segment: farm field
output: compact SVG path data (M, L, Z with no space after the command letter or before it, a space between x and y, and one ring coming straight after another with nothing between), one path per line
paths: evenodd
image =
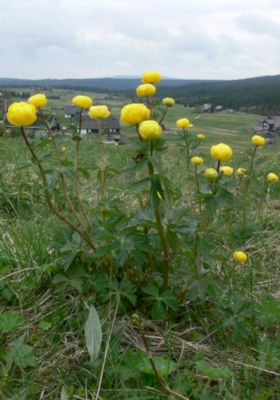
M218 399L271 400L280 398L280 298L279 294L280 182L266 179L269 172L280 175L279 158L279 139L271 146L254 146L251 141L255 124L262 116L237 112L199 114L180 104L168 110L165 122L166 130L159 140L139 140L134 127L121 126L125 146L104 145L97 135L89 134L82 138L77 156L77 141L68 136L30 140L33 156L21 137L0 136L0 312L0 400L105 400L109 399L146 400L176 399L207 400ZM70 124L64 118L63 108L78 92L56 89L51 92L62 99L49 99L47 112L56 112L61 124ZM109 105L114 116L119 116L122 108L129 100L115 95L109 100L107 94L86 93L98 101ZM221 142L230 145L233 155L226 149L220 161L210 154L210 147ZM176 127L176 120L187 117L194 124L184 139L184 131ZM207 167L219 172L213 179L204 175ZM233 173L226 177L219 165L234 168ZM203 157L203 164L193 164L191 156ZM206 139L199 142L196 133L205 133ZM247 168L244 175L237 175L236 168ZM162 108L154 107L155 115L160 115ZM232 256L237 250L242 252L241 258ZM43 180L39 173L38 164L43 170Z

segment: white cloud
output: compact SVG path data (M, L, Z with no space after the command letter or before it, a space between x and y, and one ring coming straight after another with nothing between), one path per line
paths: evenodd
M280 58L279 45L277 39L279 31L280 5L276 0L265 1L261 0L160 0L61 0L11 0L0 3L0 52L1 56L0 69L0 76L35 78L51 77L55 78L72 77L95 77L126 74L135 75L148 68L157 68L165 75L184 78L235 78L279 73Z

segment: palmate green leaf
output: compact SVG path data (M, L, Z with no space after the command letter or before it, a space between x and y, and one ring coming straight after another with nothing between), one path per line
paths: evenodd
M17 355L16 360L15 358L15 363L18 367L23 369L30 366L35 367L37 362L37 360L34 354L34 351L32 347L28 345L24 344L23 345Z
M101 323L97 311L93 305L91 305L90 308L88 318L85 325L85 330L84 330L86 345L90 358L90 363L92 364L96 361L101 347L102 337L102 332Z
M26 333L25 333L18 337L13 345L7 354L5 359L6 363L5 369L7 373L16 361L24 345L25 337L26 337Z
M233 371L228 368L222 367L214 367L210 364L207 362L203 361L199 361L197 362L196 363L196 367L198 371L204 375L205 375L211 380L217 380L222 379L226 380L232 378L234 375Z
M157 370L162 377L166 377L173 373L176 369L177 368L177 364L166 356L160 356L156 357L153 357L153 360L156 366ZM140 371L145 374L154 375L154 372L152 367L147 357L145 357L141 362L139 366Z
M4 333L12 332L25 323L25 321L21 316L14 312L8 311L7 312L3 312L0 316L0 330Z

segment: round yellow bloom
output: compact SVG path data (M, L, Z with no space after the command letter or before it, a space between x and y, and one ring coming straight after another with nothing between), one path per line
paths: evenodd
M127 105L122 108L120 117L122 122L129 124L138 124L147 119L150 117L150 110L143 104L136 103L132 103Z
M28 103L33 105L38 108L44 107L47 103L47 99L45 94L44 94L38 93L40 94L36 94L30 97L29 96Z
M136 93L138 97L141 97L154 96L156 92L156 87L153 85L149 83L145 83L140 85L139 85L136 90Z
M67 148L64 146L61 147L61 152L65 152Z
M152 70L151 71L147 71L142 74L142 82L145 83L159 83L161 79L161 74L159 72Z
M93 103L92 99L90 97L82 95L77 95L79 96L75 96L72 100L72 104L76 106L77 107L84 109L89 109L90 107Z
M210 152L213 159L220 161L226 162L230 161L233 155L233 152L230 146L226 145L227 144L219 143L221 144L213 145L211 148Z
M270 173L267 174L267 180L271 183L277 183L279 180L278 174L277 176L275 173L270 172Z
M7 114L7 118L9 122L13 125L18 126L28 126L33 124L37 119L36 111L36 107L34 105L24 102L14 102L9 106Z
M177 120L176 124L177 128L189 128L193 127L193 124L191 124L188 118L182 118L178 120Z
M175 104L175 100L173 98L167 97L162 100L162 104L168 107L173 107Z
M239 167L236 171L236 172L238 176L242 176L246 173L246 169L242 167Z
M158 139L161 135L162 133L162 129L158 122L153 120L148 120L140 123L139 128L139 133L142 138L150 140Z
M107 118L109 117L111 113L107 106L105 105L100 105L98 106L91 106L89 110L88 114L91 119L100 119Z
M248 255L245 252L238 250L233 253L233 255L234 259L242 264L246 263L248 259Z
M204 140L206 137L206 135L202 133L200 133L196 135L197 139L202 140Z
M212 180L216 180L218 177L218 172L213 168L208 168L206 169L205 169L204 173L207 179Z
M266 144L266 141L264 137L258 135L254 135L251 140L254 145L258 147L263 146L267 145Z
M233 172L234 171L232 167L228 166L222 166L221 168L220 166L220 171L222 171L225 176L232 176Z
M195 157L192 157L190 161L191 161L192 164L196 165L200 165L204 162L203 158L197 156L193 156Z

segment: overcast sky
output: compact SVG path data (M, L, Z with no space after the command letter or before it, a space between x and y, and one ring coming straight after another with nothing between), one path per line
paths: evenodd
M0 77L35 78L84 78L120 75L139 75L143 70L156 69L166 76L181 78L202 78L219 79L236 78L280 74L280 0L106 0L0 0Z

